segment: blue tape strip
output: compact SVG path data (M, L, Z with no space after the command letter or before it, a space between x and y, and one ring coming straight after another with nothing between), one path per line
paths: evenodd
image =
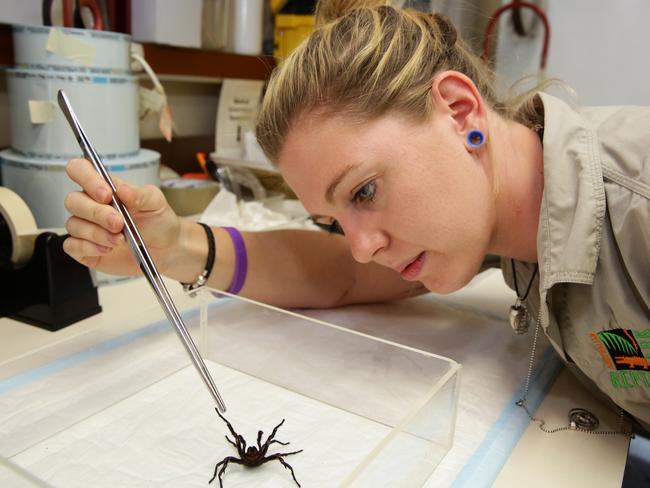
M166 318L132 332L126 333L87 349L56 360L29 371L15 375L0 382L0 395L30 383L60 372L64 370L111 351L129 344L141 338L161 331L172 326ZM181 314L184 320L189 320L200 313L199 307L186 311ZM209 310L218 305L224 304L232 299L228 297L224 297L217 301L214 301L208 305Z
M492 486L498 475L530 423L530 419L522 408L516 406L516 402L523 397L525 384L524 380L517 390L470 459L465 465L451 486L455 488L465 487L478 488ZM527 400L528 407L531 412L535 412L545 397L563 367L562 361L554 352L552 347L548 347L538 360L531 376L530 385Z

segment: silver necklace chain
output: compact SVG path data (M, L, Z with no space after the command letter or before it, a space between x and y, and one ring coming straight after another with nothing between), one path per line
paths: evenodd
M522 398L516 402L516 405L524 409L530 420L539 424L539 428L544 432L550 434L562 431L570 430L597 435L622 435L630 438L634 438L634 433L624 428L624 413L623 409L619 409L617 430L597 430L599 423L597 417L592 413L585 409L579 408L574 408L569 411L569 424L551 429L547 427L544 419L532 415L527 406L527 399L533 367L539 332L541 327L541 302L540 309L537 318L527 375L525 381L524 392Z

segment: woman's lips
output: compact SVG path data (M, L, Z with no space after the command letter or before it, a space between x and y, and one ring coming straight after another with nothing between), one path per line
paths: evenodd
M417 257L417 258L407 265L400 273L403 279L410 281L414 281L421 271L425 261L425 252L421 252Z

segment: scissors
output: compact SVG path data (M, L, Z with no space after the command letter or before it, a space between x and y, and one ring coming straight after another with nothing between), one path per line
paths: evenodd
M199 352L194 343L167 289L129 212L126 207L117 196L115 185L97 153L87 137L76 116L64 91L58 90L58 102L85 156L102 176L112 190L112 205L119 212L125 223L124 235L143 272L146 277L167 317L174 327L190 358L221 412L225 412L226 407Z

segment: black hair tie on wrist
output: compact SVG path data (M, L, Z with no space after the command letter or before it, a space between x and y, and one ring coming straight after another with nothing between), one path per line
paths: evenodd
M182 283L184 291L190 292L200 287L205 285L210 275L214 265L216 250L215 238L211 228L206 224L201 222L197 222L204 230L206 234L208 242L208 254L205 267L202 272L193 283Z

